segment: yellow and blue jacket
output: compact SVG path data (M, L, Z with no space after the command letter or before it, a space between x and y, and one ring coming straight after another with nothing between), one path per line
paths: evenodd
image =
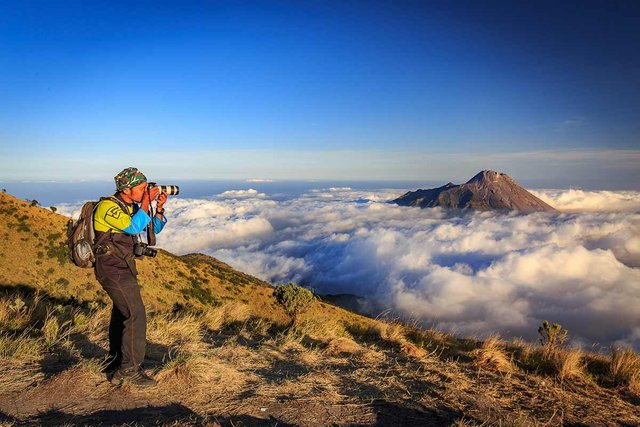
M103 199L98 204L95 210L93 223L95 231L104 232L122 233L130 235L136 235L144 231L151 220L147 213L139 209L137 204L127 205L128 212L124 212L120 205L112 200L108 199ZM155 234L160 233L167 221L163 214L162 220L154 215L153 222L153 226Z

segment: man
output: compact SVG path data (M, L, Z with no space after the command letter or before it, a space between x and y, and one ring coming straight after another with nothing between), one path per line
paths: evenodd
M95 246L96 261L95 266L96 277L113 302L109 331L109 364L105 370L113 383L120 384L126 380L138 386L146 387L155 385L155 381L148 376L142 368L146 347L146 315L137 280L137 272L135 264L134 246L138 239L138 235L146 229L153 220L154 233L159 233L166 223L163 207L167 199L167 195L159 192L157 187L148 188L147 178L137 169L130 166L114 177L117 190L114 196L101 199L94 212ZM149 215L150 204L157 197L156 213L152 219Z

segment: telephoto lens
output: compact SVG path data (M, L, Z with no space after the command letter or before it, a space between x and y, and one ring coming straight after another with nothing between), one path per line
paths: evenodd
M158 186L159 188L161 193L165 193L168 195L178 195L179 193L179 187L174 185L160 185Z
M159 185L155 183L149 183L150 188L151 187L158 187L161 193L164 193L168 195L178 195L179 193L179 186L171 185Z

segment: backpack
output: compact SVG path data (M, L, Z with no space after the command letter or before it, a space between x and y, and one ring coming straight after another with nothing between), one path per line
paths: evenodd
M89 201L84 204L77 220L70 219L67 224L67 244L71 261L78 267L87 268L92 268L95 262L94 243L95 245L95 233L93 223L93 216L99 203L95 201ZM128 211L121 201L115 197L111 196L102 198L99 200L110 200L116 202L126 213Z

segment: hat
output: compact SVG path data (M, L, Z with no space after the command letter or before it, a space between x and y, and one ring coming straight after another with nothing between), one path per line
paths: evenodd
M114 178L117 190L122 191L127 188L131 188L142 183L147 182L147 178L137 168L133 167L128 167L115 176Z

